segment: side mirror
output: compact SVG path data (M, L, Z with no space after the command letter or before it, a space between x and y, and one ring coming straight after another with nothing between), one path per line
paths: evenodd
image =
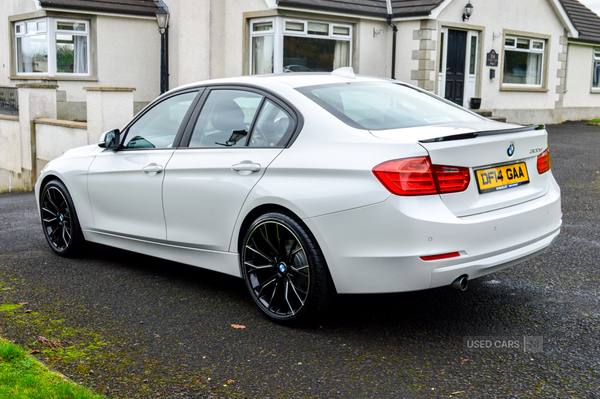
M120 143L120 133L119 129L116 129L103 133L99 141L98 145L99 147L114 150L118 150Z

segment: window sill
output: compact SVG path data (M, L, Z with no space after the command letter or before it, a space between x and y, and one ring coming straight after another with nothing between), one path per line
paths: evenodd
M49 81L78 81L93 82L97 82L99 78L92 76L56 76L38 75L40 76L32 75L20 75L14 76L14 75L9 77L10 80L26 80Z
M592 88L590 92L592 94L600 94L600 88Z
M514 86L500 86L500 91L515 92L549 92L549 89L541 87L536 87Z

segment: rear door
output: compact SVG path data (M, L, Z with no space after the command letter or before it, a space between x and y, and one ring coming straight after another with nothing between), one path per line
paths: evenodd
M255 90L236 87L213 88L205 94L205 101L198 113L195 125L191 125L185 139L190 144L185 148L179 148L173 155L166 170L164 184L164 206L168 241L207 250L228 251L233 229L241 208L249 193L265 172L268 166L283 150L295 128L295 115L291 109L277 100Z

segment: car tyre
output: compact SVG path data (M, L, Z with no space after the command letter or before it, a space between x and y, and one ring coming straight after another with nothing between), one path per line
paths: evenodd
M320 320L327 312L335 295L333 284L323 255L315 239L305 225L294 217L285 213L272 212L261 215L247 229L240 252L242 273L248 290L254 301L267 317L282 324L292 325L311 324Z
M85 240L83 235L72 199L65 185L60 180L52 180L44 185L40 199L40 212L42 225L45 237L51 248L59 255L65 257L72 257L80 254L85 245Z

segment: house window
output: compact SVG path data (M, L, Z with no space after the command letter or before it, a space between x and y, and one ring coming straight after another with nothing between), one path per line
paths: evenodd
M250 25L251 41L251 74L256 74L288 72L306 72L310 71L329 72L335 69L351 65L352 26L342 24L281 18L280 17L263 20L253 20Z
M592 88L595 89L600 89L600 49L595 49L594 52L593 76L592 81Z
M21 21L14 24L16 70L18 75L26 75L36 74L52 76L90 76L89 60L90 56L89 43L89 21L51 18L44 18L35 20Z
M519 86L542 87L545 56L546 41L541 39L506 35L505 40L504 53L503 86Z

